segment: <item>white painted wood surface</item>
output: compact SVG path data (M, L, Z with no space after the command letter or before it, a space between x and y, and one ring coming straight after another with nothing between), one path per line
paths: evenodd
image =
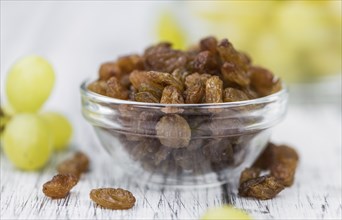
M44 196L42 192L42 184L48 180L55 174L55 164L69 156L63 152L53 157L51 163L41 172L32 173L18 171L13 167L1 152L1 219L199 219L208 207L220 206L227 203L243 209L250 213L256 219L342 219L341 185L341 106L339 105L321 107L309 106L301 107L291 106L286 119L275 129L272 139L278 143L287 143L296 147L300 154L301 158L294 185L280 193L275 199L264 201L242 198L236 195L236 186L224 185L220 187L189 190L156 190L140 185L125 175L120 169L115 167L111 159L99 146L91 131L89 126L85 126L83 131L79 131L83 137L74 144L73 149L80 148L87 153L92 156L91 172L83 176L81 180L66 199L52 200ZM137 202L132 210L116 211L106 210L96 206L89 198L90 189L97 187L120 187L128 189L135 195Z

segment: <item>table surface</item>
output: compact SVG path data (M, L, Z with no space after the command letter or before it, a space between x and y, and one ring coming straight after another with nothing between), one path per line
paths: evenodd
M287 118L275 128L271 139L277 143L286 143L296 147L300 155L300 161L294 185L284 190L275 199L264 201L242 198L237 195L236 186L227 184L219 187L186 190L166 189L152 189L147 186L142 186L133 179L124 175L123 171L113 165L111 159L99 145L90 126L81 126L85 129L78 132L84 135L72 145L72 150L80 148L93 158L90 172L82 176L81 180L74 188L67 198L53 201L42 194L42 184L50 179L55 173L56 164L67 157L72 152L64 153L59 153L52 158L50 163L42 172L23 172L15 169L1 152L1 219L199 219L208 207L220 206L224 204L230 204L245 210L257 219L342 219L341 187L341 105L331 105L318 107L314 105L306 105L302 107L294 105L289 108ZM97 187L120 187L130 190L135 196L137 201L133 209L122 211L111 211L96 206L89 198L90 190Z

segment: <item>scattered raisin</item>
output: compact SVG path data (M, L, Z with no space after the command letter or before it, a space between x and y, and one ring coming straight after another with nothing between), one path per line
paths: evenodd
M110 209L117 210L129 209L133 207L136 201L136 200L132 193L126 190L119 188L116 189L112 188L101 188L97 189L92 189L90 193L90 197L92 201L101 206L104 208Z
M65 198L69 193L72 188L76 185L78 181L77 177L71 174L56 174L50 181L46 182L43 186L43 193L47 196L52 198L55 199Z
M284 145L280 145L274 149L274 155L273 162L270 167L271 175L278 179L284 186L290 186L293 184L294 180L295 173L299 157L296 151L292 148Z
M239 194L240 196L257 198L258 199L265 200L273 198L280 192L284 189L284 187L276 178L272 176L267 175L265 176L258 177L256 178L250 179L242 183L239 188Z
M59 174L71 174L79 178L81 174L89 170L89 159L84 153L80 152L76 152L73 157L64 161L57 166L57 170Z

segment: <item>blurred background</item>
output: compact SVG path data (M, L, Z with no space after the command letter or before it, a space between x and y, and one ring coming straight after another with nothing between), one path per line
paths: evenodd
M100 64L105 61L114 60L117 56L132 53L140 53L148 46L161 40L171 41L176 48L185 48L207 35L212 35L222 38L228 38L237 48L250 54L254 62L271 70L288 84L291 94L291 104L300 105L323 103L338 106L340 112L341 100L341 7L341 1L327 1L174 1L1 1L1 102L5 103L4 85L7 73L10 67L17 59L27 55L36 54L42 56L51 62L55 70L57 79L52 95L43 108L62 112L70 118L74 125L76 133L74 138L81 138L81 134L77 134L77 127L83 126L80 103L79 86L87 77L95 78Z

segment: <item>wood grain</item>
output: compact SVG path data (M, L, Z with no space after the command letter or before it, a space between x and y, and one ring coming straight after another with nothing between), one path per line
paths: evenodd
M292 107L285 121L277 127L272 138L279 143L287 143L297 147L301 158L294 186L286 189L274 199L266 201L242 198L237 195L236 184L225 184L219 187L179 190L165 189L156 189L141 185L126 175L112 162L110 157L99 147L91 129L81 119L78 133L75 138L75 143L72 149L80 148L87 153L92 156L91 172L85 174L66 199L52 200L44 196L41 190L42 184L54 176L56 163L66 158L70 153L60 153L54 156L48 166L40 172L23 172L15 169L1 152L0 162L1 168L1 219L198 219L205 211L209 207L219 206L223 204L231 204L245 210L257 219L342 219L341 186L341 111L339 107L331 106L317 109ZM89 198L90 189L97 187L120 187L130 190L137 198L136 204L131 210L121 211L106 210L96 206Z

